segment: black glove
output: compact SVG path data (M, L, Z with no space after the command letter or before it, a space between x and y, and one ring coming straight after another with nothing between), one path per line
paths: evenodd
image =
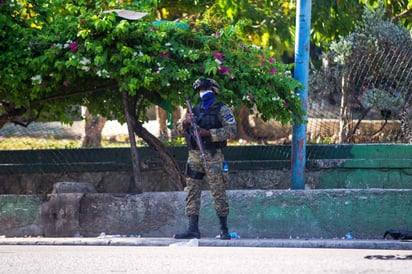
M193 124L192 123L193 114L187 114L185 120L183 120L183 128L186 129Z
M183 122L183 128L187 129L191 124L191 120L188 118L186 118Z
M199 128L199 133L201 137L210 137L211 135L210 131L202 128Z

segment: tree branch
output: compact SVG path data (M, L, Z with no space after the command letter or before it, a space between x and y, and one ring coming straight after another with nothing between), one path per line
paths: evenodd
M392 21L398 20L398 19L409 16L411 14L412 16L412 7L411 9L405 10L397 15L392 17L391 20Z
M118 84L112 84L114 85L102 86L104 87L99 87L89 90L78 91L71 93L62 94L52 95L41 99L35 100L32 101L32 103L38 104L47 102L49 101L62 99L69 98L75 96L77 96L83 94L89 94L102 91L108 89L113 89L118 88Z

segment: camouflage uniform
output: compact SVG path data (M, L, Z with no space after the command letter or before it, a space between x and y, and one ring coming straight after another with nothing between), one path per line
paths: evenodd
M207 171L200 151L195 149L189 149L189 152L187 164L187 177L186 181L187 185L187 195L185 212L187 216L195 215L199 215L202 184L204 176L205 176L215 203L215 209L218 216L227 216L229 212L229 206L226 194L226 184L222 169L224 158L221 148L217 148L212 150L205 148L205 154L207 162ZM222 105L218 114L218 118L222 125L222 127L209 129L212 142L222 142L235 137L237 129L235 118L230 108L226 105ZM181 120L176 124L178 132L182 133L185 131Z
M177 123L177 132L185 133L186 141L189 148L189 153L186 171L187 194L185 211L189 219L189 228L184 232L173 235L175 239L185 239L200 238L201 234L198 225L201 200L202 181L205 177L209 185L214 201L215 209L219 219L220 227L220 239L225 240L231 239L227 223L227 216L229 212L229 206L225 188L226 184L223 173L223 165L224 157L221 149L226 146L228 139L235 137L237 131L235 118L230 108L221 102L216 102L216 97L220 92L220 88L218 84L215 80L208 78L199 78L193 84L193 89L198 92L201 100L199 104L194 107L190 116ZM199 135L195 135L193 126L197 127ZM199 146L203 148L204 154L200 151Z

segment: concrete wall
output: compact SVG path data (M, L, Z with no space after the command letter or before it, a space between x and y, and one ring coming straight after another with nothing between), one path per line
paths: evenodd
M228 196L230 200L231 210L229 221L230 230L245 238L340 238L350 231L357 239L379 239L387 229L412 230L412 145L350 145L344 146L307 147L306 190L288 190L290 171L290 147L282 146L271 149L259 147L246 147L226 154L231 167ZM164 175L156 176L159 164L155 159L142 157L143 163L149 168L144 171L150 183L158 186L155 192L148 191L137 195L128 193L130 181L130 159L124 158L128 150L94 151L92 162L79 164L74 162L66 166L59 157L53 159L42 153L31 153L37 156L22 163L16 161L24 158L27 152L19 152L15 162L10 163L11 154L1 152L0 157L0 234L8 237L29 236L68 237L79 234L86 237L97 237L100 233L125 235L134 234L146 237L169 237L186 229L187 221L184 215L185 192L162 191L162 180L168 180ZM200 229L203 237L213 237L219 233L218 224L209 191L203 191ZM50 194L53 184L60 180L90 182L97 178L95 186L99 193L62 193ZM76 159L78 153L86 153L82 150L68 153ZM117 156L111 162L101 155L113 155ZM33 195L27 195L23 190L31 189ZM177 155L182 164L186 158ZM37 182L44 187L40 193ZM60 157L61 152L52 152ZM38 170L46 166L48 170ZM92 169L86 173L85 167ZM320 148L322 153L315 151Z
M377 189L359 190L326 190L295 191L289 190L236 190L228 192L231 208L229 219L230 232L236 232L243 238L341 238L350 231L357 239L380 239L387 229L412 229L412 190L381 190ZM79 234L86 237L97 237L100 233L125 235L134 234L144 237L171 237L174 233L186 230L187 222L184 213L185 192L159 192L135 195L123 194L75 193L44 196L40 195L0 195L0 234L9 237L35 236L58 237L69 237ZM200 229L203 237L214 237L219 233L218 222L209 191L204 191L202 197L202 207L200 221Z

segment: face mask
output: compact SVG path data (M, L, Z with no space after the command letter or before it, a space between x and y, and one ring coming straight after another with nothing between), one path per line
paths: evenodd
M208 90L204 91L200 91L199 94L202 99L203 97L203 96L209 93L212 93L214 91Z

